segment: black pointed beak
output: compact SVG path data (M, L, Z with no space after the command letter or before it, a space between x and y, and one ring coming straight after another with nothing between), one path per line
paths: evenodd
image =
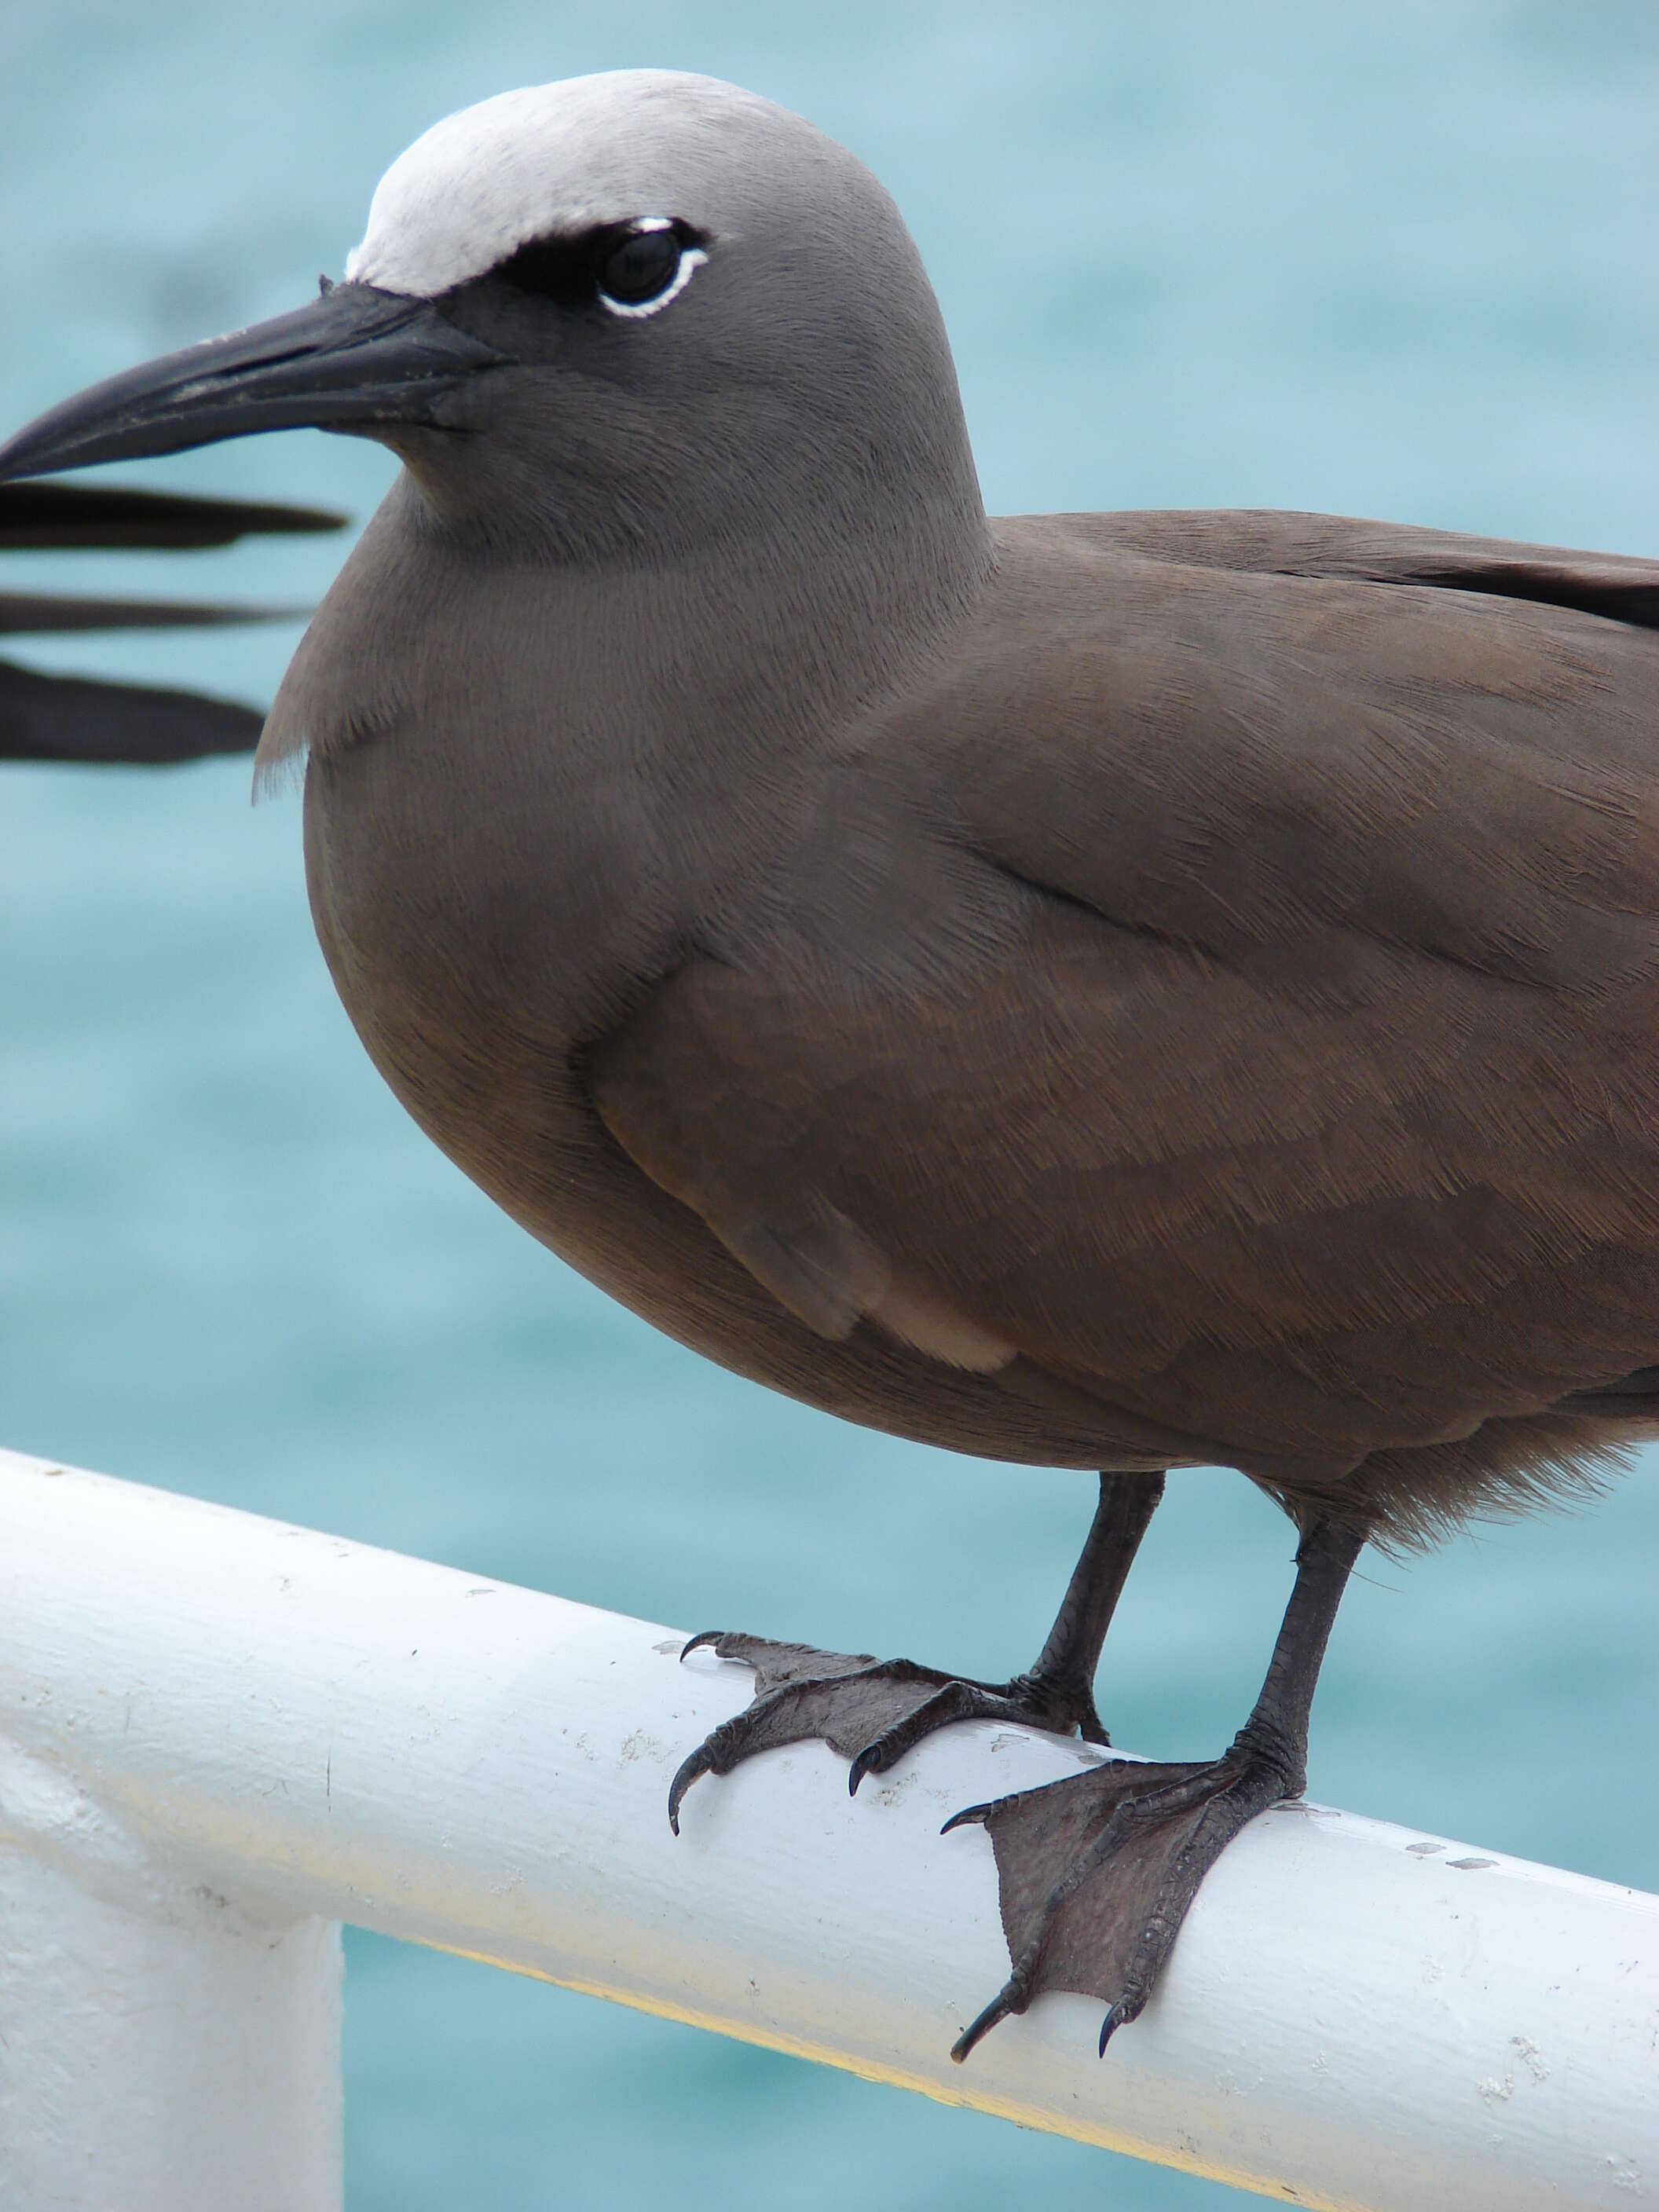
M432 302L343 283L294 313L192 346L101 382L46 412L0 449L0 482L110 461L166 454L241 435L294 427L313 427L368 436L401 422L446 428L459 424L459 393L471 376L505 364L506 357L447 321Z

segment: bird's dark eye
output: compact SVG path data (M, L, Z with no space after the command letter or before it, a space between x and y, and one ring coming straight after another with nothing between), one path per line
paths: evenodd
M581 234L557 234L526 242L497 264L491 275L520 290L537 295L565 309L575 311L597 304L612 315L630 319L648 318L674 300L708 257L697 233L678 220L651 215Z
M637 311L661 300L675 285L686 252L676 228L665 223L653 224L649 228L639 228L603 245L595 264L595 280L603 302L622 311Z

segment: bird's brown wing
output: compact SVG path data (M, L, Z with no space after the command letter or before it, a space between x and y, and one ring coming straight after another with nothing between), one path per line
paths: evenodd
M1147 510L1023 520L1001 527L1012 537L1032 532L1052 541L1063 538L1079 549L1136 556L1170 568L1210 569L1249 575L1376 583L1479 593L1596 615L1639 627L1659 627L1659 562L1646 559L1496 539L1387 522L1281 510Z
M805 855L777 927L746 932L681 969L593 1060L595 1100L614 1134L653 1178L694 1208L782 1304L828 1336L874 1326L959 1366L1039 1368L1177 1442L1170 1456L1223 1457L1279 1486L1333 1482L1374 1455L1426 1451L1644 1365L1659 1341L1659 653L1651 631L1547 600L1408 580L1373 581L1126 551L1095 522L1010 526L995 601L948 672L866 733L855 766L859 807L902 820L927 899L909 902L902 942L878 890ZM1419 534L1443 571L1457 543Z

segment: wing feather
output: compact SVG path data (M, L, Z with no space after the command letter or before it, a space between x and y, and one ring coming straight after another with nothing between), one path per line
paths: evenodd
M1354 1468L1370 1454L1441 1445L1625 1376L1650 1359L1659 1328L1659 636L1608 608L1652 617L1654 568L1360 526L1250 517L1063 519L1006 526L995 602L927 684L876 715L835 767L838 823L873 816L931 893L895 938L891 901L860 904L832 868L783 864L764 907L674 976L601 1056L600 1109L622 1142L813 1327L812 1302L783 1284L789 1268L811 1275L829 1334L896 1323L907 1298L969 1338L1262 1475Z

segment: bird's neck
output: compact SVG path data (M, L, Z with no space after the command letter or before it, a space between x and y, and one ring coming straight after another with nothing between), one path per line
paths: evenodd
M483 731L483 725L527 732L648 770L653 757L677 779L690 779L706 745L712 771L727 778L757 754L775 763L799 745L811 746L912 679L967 617L988 583L995 555L979 503L948 495L917 504L868 539L767 530L677 557L548 564L514 549L437 530L405 478L374 517L303 641L278 694L258 755L262 774L303 749L325 755L414 718Z

